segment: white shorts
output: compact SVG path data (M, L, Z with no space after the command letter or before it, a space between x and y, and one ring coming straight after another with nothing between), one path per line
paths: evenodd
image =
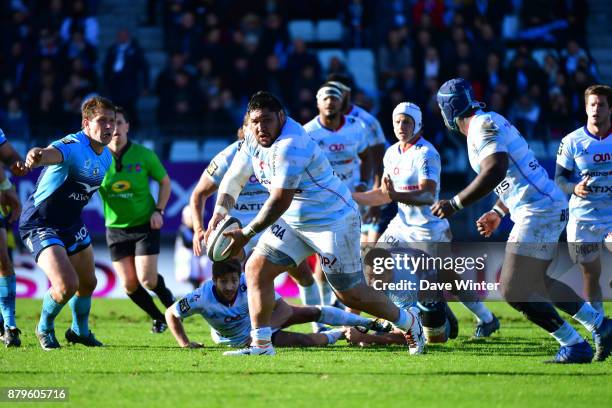
M320 228L298 229L290 226L281 218L264 232L254 251L265 256L271 249L286 255L297 265L314 253L319 254L323 271L326 275L362 273L362 268L360 252L360 217L356 214L339 220L333 226Z
M449 228L439 229L426 228L415 226L409 226L403 223L400 218L396 216L390 223L379 239L377 244L381 245L390 249L404 246L420 250L433 257L438 256L442 246L437 243L449 243L452 239L452 235Z
M593 223L577 220L571 216L567 226L567 239L569 246L570 256L574 262L587 263L594 261L599 257L604 242L612 242L612 222L602 223Z
M528 214L512 217L515 224L510 233L506 247L506 251L515 254L543 260L551 260L556 256L559 245L558 241L561 234L566 225L568 209L557 209L546 213Z

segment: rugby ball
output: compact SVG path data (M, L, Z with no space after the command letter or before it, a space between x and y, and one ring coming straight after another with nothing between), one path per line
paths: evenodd
M209 236L206 247L207 249L207 255L212 261L217 262L223 261L229 258L229 254L221 255L231 243L232 239L223 235L224 232L230 231L242 228L240 221L235 217L228 215L218 223L216 227Z

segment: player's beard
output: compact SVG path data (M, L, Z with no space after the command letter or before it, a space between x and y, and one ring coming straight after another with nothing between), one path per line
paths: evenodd
M327 122L328 121L334 121L340 116L340 112L338 111L325 115L324 116Z

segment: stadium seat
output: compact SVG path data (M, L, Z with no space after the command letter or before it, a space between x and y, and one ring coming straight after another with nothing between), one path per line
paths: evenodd
M328 72L329 64L332 58L335 57L339 58L343 63L346 63L346 57L344 53L341 49L337 49L333 48L334 49L322 49L317 52L317 56L320 64L324 72Z
M360 65L368 67L374 67L375 61L374 55L370 49L350 49L347 54L347 63L349 66Z
M301 39L307 42L311 42L315 40L315 28L313 22L309 20L295 20L288 23L288 30L290 34L292 40Z
M509 67L512 61L516 54L516 50L510 48L506 50L504 58L504 65L505 67Z
M357 64L349 64L347 67L352 76L354 77L357 87L363 90L367 94L371 96L375 96L377 92L377 84L375 71L373 66L369 66Z
M343 35L343 29L342 25L339 21L335 20L320 20L316 27L316 41L323 42L341 42Z
M226 139L228 138L211 138L205 140L202 150L201 159L205 161L210 161L216 155L230 144L231 142Z
M516 15L508 15L503 18L502 24L502 37L505 39L513 39L517 37L519 30L519 17Z
M201 156L199 147L197 141L191 140L177 140L172 143L170 151L170 161L175 162L186 162L197 161L201 160Z

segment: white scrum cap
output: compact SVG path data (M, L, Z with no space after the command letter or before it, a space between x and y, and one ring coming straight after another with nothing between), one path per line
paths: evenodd
M409 102L403 102L398 104L393 111L392 116L394 119L397 114L404 114L412 118L414 122L414 134L416 134L421 130L422 126L422 114L420 108L416 104Z
M342 95L341 90L336 87L332 86L322 86L318 91L316 95L317 100L318 99L323 99L328 96L332 96L338 98L338 99L342 99Z

